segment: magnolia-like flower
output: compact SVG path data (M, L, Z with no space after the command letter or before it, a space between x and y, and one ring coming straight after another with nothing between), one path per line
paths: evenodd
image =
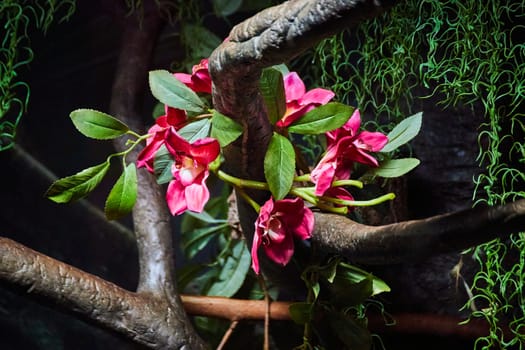
M186 115L185 111L167 106L165 104L165 115L158 117L155 124L148 130L148 134L153 135L147 139L145 148L139 153L137 160L137 167L145 167L150 173L154 173L153 163L155 155L161 146L165 144L165 140L167 135L168 129L172 128L175 130L179 130L186 122Z
M287 127L309 111L316 107L327 103L334 97L334 93L332 91L321 88L315 88L307 92L303 82L296 72L289 72L284 78L284 84L286 103L286 111L284 115L276 124L279 127Z
M202 59L199 64L192 66L192 74L180 73L174 73L175 77L195 92L202 92L211 94L212 90L212 81L208 69L208 59Z
M385 146L388 141L387 136L379 132L373 132L363 131L359 133L359 128L361 123L360 112L356 109L350 119L341 127L333 131L326 133L327 139L327 151L319 163L313 170L310 177L315 184L315 195L321 196L330 188L333 181L338 180L349 179L354 162L361 163L370 166L377 167L379 162L368 152L378 152Z
M220 150L220 146L217 140L208 137L200 139L191 144L179 135L172 129L170 129L166 138L166 146L175 159L172 168L173 179L169 182L166 195L166 200L169 208L172 215L178 215L187 210L201 213L210 196L210 194L205 182L209 174L209 164L215 160L219 154Z
M314 216L311 210L305 207L302 199L298 197L294 199L286 199L275 201L271 197L260 209L259 216L255 223L255 230L251 252L252 258L252 267L257 274L259 273L259 261L257 253L258 249L262 245L265 252L268 257L275 262L284 266L290 261L294 251L294 237L304 240L310 238L314 225Z

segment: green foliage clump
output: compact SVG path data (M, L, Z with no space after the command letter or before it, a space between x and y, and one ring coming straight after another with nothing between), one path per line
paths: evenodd
M352 32L345 32L323 42L317 48L314 56L322 70L320 78L323 85L333 87L334 92L348 103L356 105L363 111L376 116L374 123L388 124L412 112L424 98L435 98L445 110L465 106L483 110L487 120L480 126L478 161L483 172L475 180L475 191L473 195L476 204L483 202L494 205L524 197L525 173L523 167L525 156L523 137L525 133L524 113L525 51L523 18L525 14L525 2L508 0L462 1L410 0L398 5L385 15L362 24ZM481 245L471 252L481 265L473 285L474 296L470 303L481 307L471 315L484 318L490 323L490 334L476 341L476 349L492 349L496 344L505 348L524 344L525 307L523 289L525 235L515 234L506 243L498 240Z
M63 0L59 1L51 0L37 2L20 0L3 0L0 4L0 21L3 25L0 30L0 151L11 148L14 144L14 140L19 122L27 107L30 93L29 86L18 78L21 68L28 65L33 60L33 53L30 47L28 30L33 26L42 31L46 32L58 14L59 22L66 20L75 12L75 0Z

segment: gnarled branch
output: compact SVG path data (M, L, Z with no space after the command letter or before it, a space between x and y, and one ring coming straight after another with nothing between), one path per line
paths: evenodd
M346 256L353 262L368 264L387 264L396 263L434 254L459 251L499 237L507 236L512 233L522 231L525 227L525 198L502 206L470 209L448 214L435 216L425 219L408 221L382 226L371 226L360 224L342 216L331 214L316 213L316 224L312 241L324 250L338 253Z

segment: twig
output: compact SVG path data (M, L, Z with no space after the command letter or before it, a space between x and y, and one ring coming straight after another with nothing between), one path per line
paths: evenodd
M222 350L231 336L233 332L237 325L238 325L239 321L235 320L230 323L230 326L226 332L221 340L220 344L218 345L217 350Z

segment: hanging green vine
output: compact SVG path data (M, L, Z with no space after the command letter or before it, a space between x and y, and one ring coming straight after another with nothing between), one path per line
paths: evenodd
M444 108L451 109L461 105L485 109L486 120L480 127L478 161L484 172L475 179L475 191L473 195L476 204L483 202L494 205L525 197L525 147L523 143L525 132L525 45L522 39L525 35L525 25L521 24L525 15L525 2L508 0L462 1L411 0L400 4L382 17L366 22L350 35L346 32L325 41L318 46L314 58L319 61L323 71L320 78L323 85L332 87L337 96L344 96L345 102L357 105L361 110L377 116L373 123L387 124L406 116L424 98L435 97ZM525 322L524 278L525 272L525 236L522 232L513 236L506 242L498 240L481 245L470 251L481 265L472 287L474 295L467 306L480 306L471 316L485 318L490 325L490 334L477 340L475 349L508 348L512 347L522 349L525 342L524 326Z
M63 0L59 1L51 0L37 2L20 0L2 0L0 4L0 21L3 25L0 30L0 151L13 147L18 124L27 107L30 94L29 86L19 79L20 69L29 64L34 56L29 44L28 30L32 25L45 32L55 19L55 15L59 14L60 22L69 18L75 10L75 0Z

